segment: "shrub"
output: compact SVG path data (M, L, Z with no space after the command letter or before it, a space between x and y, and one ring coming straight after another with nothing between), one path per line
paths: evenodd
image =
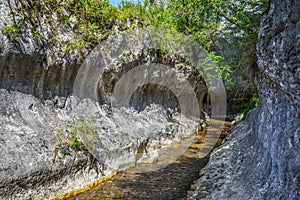
M21 28L19 24L11 23L6 25L2 28L2 32L4 35L8 35L13 37L14 38L20 35L18 34L21 34Z
M250 102L246 103L243 111L243 118L244 120L246 116L249 111L254 108L258 107L259 103L259 99L257 94L253 94L253 95L249 101Z
M53 130L53 133L56 134L57 138L54 152L55 154L54 161L58 158L63 158L57 154L59 150L63 155L77 155L78 152L81 151L86 154L90 154L88 151L81 138L82 135L85 135L85 137L91 136L94 137L97 132L97 127L93 125L91 121L86 121L81 118L75 116L70 126L65 129Z
M108 0L44 0L40 1L30 0L20 0L17 7L10 7L13 24L5 27L5 31L10 35L15 37L24 29L29 29L38 40L43 40L43 44L54 45L61 45L61 50L68 54L75 51L82 60L83 50L92 49L98 42L106 39L109 35L114 34L116 30L123 31L143 26L160 27L180 32L190 36L212 54L218 63L219 71L224 79L230 80L231 73L236 72L246 79L250 78L250 84L253 74L247 69L255 66L256 61L255 46L257 40L257 36L260 16L266 8L267 0L235 0L231 1L219 0L177 0L167 1L166 6L157 4L150 6L152 1L146 1L144 4L127 2L123 1L119 7L110 6ZM67 40L60 38L61 34L66 34L72 32L72 39ZM44 33L43 26L46 24L52 32L50 33ZM222 55L222 59L217 58Z

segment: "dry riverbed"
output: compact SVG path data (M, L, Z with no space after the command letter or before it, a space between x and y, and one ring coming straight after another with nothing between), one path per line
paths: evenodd
M87 188L73 194L69 194L62 198L74 200L93 199L97 200L104 199L186 199L194 188L193 184L199 177L199 172L207 163L210 157L199 158L199 152L203 144L206 132L199 131L196 136L191 139L186 139L179 144L175 144L163 149L158 160L154 163L150 164L139 164L136 166L123 172L121 172L100 182L92 187ZM231 126L230 122L225 122L223 130L216 146L220 145L220 144L230 130ZM174 160L171 158L183 151L183 154L178 159Z

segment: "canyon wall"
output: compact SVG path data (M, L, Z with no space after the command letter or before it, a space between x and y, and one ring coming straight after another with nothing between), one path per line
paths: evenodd
M245 121L236 125L223 145L212 154L211 159L207 167L201 172L201 176L195 193L192 199L300 199L300 193L300 81L300 2L296 0L280 1L271 0L269 8L262 18L259 34L259 41L257 45L258 67L256 75L256 85L258 89L260 101L260 105L249 113Z
M75 80L84 58L75 53L67 54L55 46L35 38L30 31L24 30L18 37L12 37L2 29L5 25L11 23L7 1L3 0L0 4L0 69L0 199L26 199L53 198L66 193L81 189L96 182L102 178L133 166L141 160L147 162L157 159L157 150L173 142L179 142L182 138L191 136L202 122L181 116L177 98L168 88L153 84L143 86L137 89L130 101L130 105L137 109L127 108L114 109L110 106L112 93L116 82L121 78L123 74L136 67L148 63L157 63L167 66L176 71L181 78L179 82L187 79L195 93L201 108L201 104L207 91L207 87L196 69L177 58L172 59L163 55L156 51L138 46L133 41L125 40L133 48L125 49L134 53L123 55L121 35L116 35L120 40L106 41L111 44L111 53L103 54L111 59L110 65L106 65L103 58L97 60L104 65L96 66L95 71L99 70L103 71L103 77L95 77L92 81L96 88L96 98L88 99L84 95L79 97L72 96ZM83 93L90 89L88 85L83 87ZM140 77L146 76L149 71L145 71ZM163 79L166 75L157 71ZM183 96L178 89L176 94ZM88 55L89 51L85 51L84 57ZM78 134L69 134L76 130ZM66 37L72 37L71 33ZM79 139L83 144L78 143ZM173 72L170 70L165 73Z

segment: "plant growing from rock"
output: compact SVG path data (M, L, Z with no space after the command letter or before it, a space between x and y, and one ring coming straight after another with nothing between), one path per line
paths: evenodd
M18 36L21 32L21 28L19 24L12 23L8 23L10 24L6 24L2 29L2 33L5 35L8 35L14 38Z
M2 31L11 36L11 38L16 38L24 32L29 31L36 40L41 42L42 46L53 47L64 54L75 54L81 62L91 49L92 49L100 42L108 38L109 35L122 31L143 27L152 27L173 30L190 36L204 47L208 52L213 61L217 63L218 71L224 80L231 83L231 77L240 76L251 84L253 79L256 68L256 56L255 45L257 41L257 36L260 16L264 12L268 0L249 1L241 0L226 1L222 0L207 0L203 1L197 0L174 0L162 5L153 1L147 1L143 4L139 3L123 2L118 7L110 6L108 0L42 0L44 1L24 0L17 1L11 0L7 0L10 8L11 24L4 27ZM253 85L251 90L255 91ZM123 61L124 57L119 59Z
M258 107L259 103L259 99L257 94L253 94L253 95L249 101L245 104L243 112L243 118L244 120L247 114L250 110L255 108Z
M258 107L259 103L259 99L257 93L253 93L251 98L242 97L234 98L232 100L235 104L239 105L241 110L242 110L242 120L244 120L246 118L247 114L250 110L255 108Z
M99 171L99 164L101 168L100 171L102 173L104 165L97 160L89 150L83 141L81 136L85 135L85 139L92 140L94 139L95 135L97 135L97 127L92 124L93 120L85 120L79 117L74 117L71 124L64 129L53 130L53 133L56 134L57 138L54 150L54 154L53 163L56 163L57 160L61 162L68 157L73 157L73 162L82 154L88 158L85 164L89 166L90 169L95 169L98 175Z

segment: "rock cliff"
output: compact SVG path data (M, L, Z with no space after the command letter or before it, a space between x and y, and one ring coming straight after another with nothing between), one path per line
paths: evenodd
M205 83L197 70L181 61L179 57L171 58L155 51L131 44L133 54L129 55L115 52L122 49L122 40L117 43L110 43L113 49L109 55L112 61L109 66L104 64L98 66L97 70L103 71L103 76L92 79L90 75L86 78L91 80L96 87L96 97L89 99L84 95L78 97L72 96L74 85L82 60L77 54L65 54L52 45L51 47L35 38L28 30L15 38L11 37L3 31L0 36L0 199L24 199L53 198L64 193L85 187L108 175L135 165L140 159L146 162L157 159L157 154L156 150L175 141L179 142L183 138L193 134L200 121L181 116L178 112L181 108L178 103L178 90L176 96L168 88L155 84L145 85L138 88L129 102L131 107L116 109L110 107L113 88L123 74L137 66L147 63L158 63L168 66L176 71L183 80L187 79L196 94L200 107L207 90ZM10 23L9 12L7 1L0 1L0 28ZM85 145L78 150L78 139ZM72 135L77 128L81 129L79 135ZM91 88L87 87L82 90L84 94Z
M300 2L296 0L282 1L271 0L269 8L262 18L259 34L259 41L257 45L258 67L256 74L256 83L259 93L260 103L259 107L250 112L245 121L237 125L232 131L224 144L212 154L211 159L207 167L203 171L193 198L195 199L300 199L300 193L300 81L300 47L299 43L300 39L300 15L298 11L300 8Z

